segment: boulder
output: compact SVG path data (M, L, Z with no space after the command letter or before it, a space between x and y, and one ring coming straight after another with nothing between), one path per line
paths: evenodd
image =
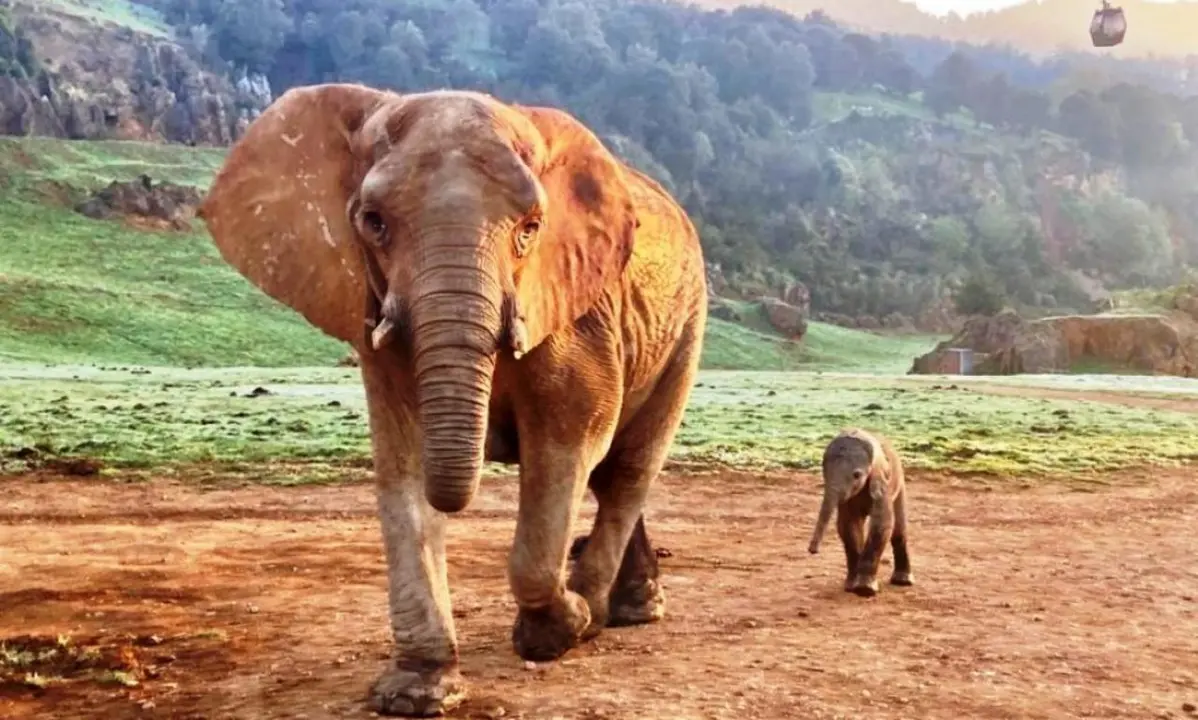
M785 303L799 309L803 314L805 318L810 316L811 297L809 289L802 283L797 281L793 281L785 285L781 290L778 297Z
M772 327L788 338L794 340L800 339L806 334L808 325L807 315L802 309L789 304L779 299L770 297L761 297L759 301L760 306Z

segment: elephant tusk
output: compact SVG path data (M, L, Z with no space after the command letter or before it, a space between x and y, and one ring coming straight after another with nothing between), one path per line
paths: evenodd
M528 352L528 334L526 326L522 318L517 317L511 324L511 340L513 351L513 357L518 360Z
M372 347L376 351L380 350L390 338L391 335L395 328L395 324L390 318L384 317L374 329L371 334Z

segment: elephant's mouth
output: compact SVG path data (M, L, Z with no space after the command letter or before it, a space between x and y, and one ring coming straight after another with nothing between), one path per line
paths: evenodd
M395 341L402 331L408 328L406 307L396 294L385 291L382 302L373 287L367 291L372 295L368 300L368 309L366 321L370 334L370 345L376 352ZM507 293L503 305L503 324L495 346L497 351L506 347L512 351L514 358L518 360L529 351L529 336L526 322L514 293Z

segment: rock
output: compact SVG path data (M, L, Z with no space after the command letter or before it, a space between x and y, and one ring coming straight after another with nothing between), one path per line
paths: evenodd
M800 339L806 334L808 323L806 314L801 309L776 298L763 297L758 300L760 305L771 325L782 334L791 339Z
M809 317L811 301L809 289L802 282L794 281L784 286L779 295L780 299L787 304L797 308L804 314L804 317Z
M179 230L191 230L190 222L202 200L201 192L194 188L166 183L155 184L149 176L141 175L137 180L126 182L113 181L77 206L76 211L91 218L102 219L117 216L146 221L156 221L160 224Z

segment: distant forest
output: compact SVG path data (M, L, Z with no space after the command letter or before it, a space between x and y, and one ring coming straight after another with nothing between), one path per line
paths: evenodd
M715 11L666 2L618 0L152 0L172 25L216 66L267 75L276 94L300 84L347 80L406 91L446 87L482 89L508 100L564 106L598 131L618 154L663 181L686 206L701 231L708 259L735 291L752 295L797 278L809 287L816 309L852 315L917 314L922 307L963 294L980 310L1000 301L1043 310L1085 306L1093 290L1168 283L1198 255L1198 100L1103 74L1102 69L1061 60L1038 62L1009 48L958 46L932 38L872 36L847 31L818 11L804 18L762 7Z

